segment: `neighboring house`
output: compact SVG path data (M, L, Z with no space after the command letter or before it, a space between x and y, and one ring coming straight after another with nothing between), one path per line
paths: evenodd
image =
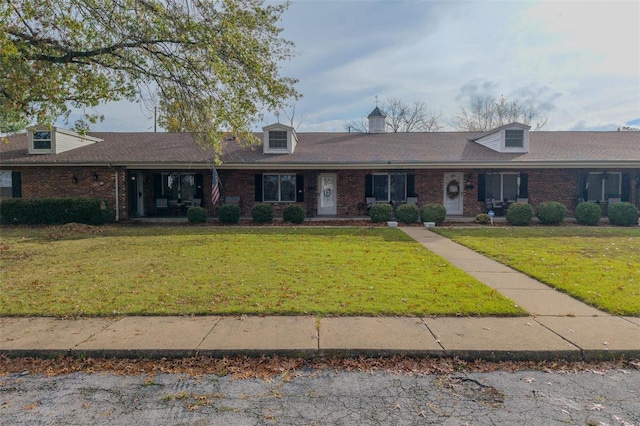
M219 176L221 201L239 204L245 216L249 216L254 203L272 203L277 215L290 203L301 203L309 217L326 216L356 217L365 215L374 203L443 203L449 216L474 216L493 208L500 215L511 202L524 201L535 206L544 201L558 201L566 205L571 215L579 201L599 201L605 215L610 202L627 201L639 206L640 176L640 132L586 132L530 131L527 125L513 123L485 132L384 133L384 113L370 114L370 133L297 133L291 126L272 124L263 129L261 146L244 148L230 138L216 170ZM96 197L105 200L117 220L139 216L184 215L188 206L199 205L216 214L211 198L213 156L199 146L186 133L93 133L83 136L60 129L38 127L24 134L8 137L8 143L0 143L0 196L32 198L78 196Z

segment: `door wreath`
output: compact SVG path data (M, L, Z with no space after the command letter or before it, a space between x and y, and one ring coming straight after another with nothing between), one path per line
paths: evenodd
M456 179L452 179L447 186L447 195L450 199L454 199L459 195L460 191L460 186Z

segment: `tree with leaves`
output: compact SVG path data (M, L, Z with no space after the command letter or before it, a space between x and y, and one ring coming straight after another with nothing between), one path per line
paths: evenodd
M437 114L429 109L426 103L414 99L413 104L409 104L400 98L396 97L389 97L380 107L386 116L386 130L390 132L436 132L444 128L440 123L440 113ZM369 132L368 121L364 116L358 121L352 121L345 124L345 128L351 131L364 133Z
M0 3L0 113L10 113L41 123L52 123L61 117L68 120L73 109L90 110L101 103L120 100L141 101L150 108L160 106L159 122L171 128L192 132L199 141L214 145L219 151L222 131L232 131L240 138L252 138L251 124L261 118L263 112L281 109L288 101L300 97L294 87L296 79L281 76L279 64L294 56L294 45L281 37L278 23L288 4L268 4L262 0L8 0ZM81 129L103 118L94 113L86 113L76 127Z
M504 96L500 96L500 98L490 97L477 97L472 100L468 109L463 106L455 121L455 126L458 130L467 131L487 131L512 122L518 122L523 124L530 125L536 130L540 130L547 123L547 116L540 111L531 104L523 104L516 100L508 102Z

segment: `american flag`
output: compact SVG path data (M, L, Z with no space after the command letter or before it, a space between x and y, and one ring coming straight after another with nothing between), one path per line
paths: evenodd
M213 167L212 172L212 187L211 191L212 205L215 206L218 204L220 198L219 183L219 177L215 167Z

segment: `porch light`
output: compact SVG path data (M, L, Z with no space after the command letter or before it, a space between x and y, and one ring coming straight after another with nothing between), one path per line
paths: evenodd
M94 181L98 181L99 177L97 173L97 172L94 171L93 175L93 179Z
M76 175L75 174L71 177L73 178L71 179L73 184L77 184L78 183L78 179Z

